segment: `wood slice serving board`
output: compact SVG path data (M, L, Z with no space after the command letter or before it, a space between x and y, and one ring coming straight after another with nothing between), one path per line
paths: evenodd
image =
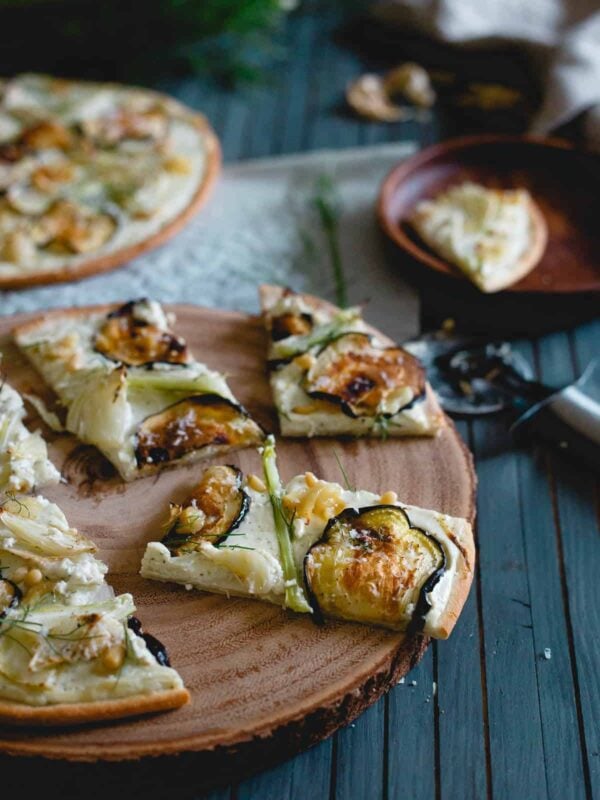
M309 618L289 613L267 603L220 597L142 579L137 573L146 542L159 537L169 501L181 502L192 488L201 469L198 465L171 470L125 485L93 449L82 446L71 436L51 434L47 429L50 455L69 482L46 490L45 494L62 507L70 523L93 538L110 569L109 580L118 592L132 591L143 626L163 641L192 695L192 704L174 712L108 724L57 730L29 730L0 727L0 752L84 761L111 760L191 753L210 769L226 759L264 764L307 747L353 719L420 660L428 641L420 636L409 637L366 626L330 622L319 628ZM335 456L336 448L352 483L372 491L396 490L403 501L472 519L475 480L469 453L450 422L437 438L385 441L279 440L279 466L284 480L308 469L329 480L342 480ZM259 320L234 313L179 306L175 331L186 338L197 358L226 373L235 394L267 429L276 429L264 364L265 339ZM19 390L40 392L41 381L10 343L10 328L33 315L0 319L0 348L4 353L2 367L9 381ZM258 453L244 450L225 459L247 471L261 472Z

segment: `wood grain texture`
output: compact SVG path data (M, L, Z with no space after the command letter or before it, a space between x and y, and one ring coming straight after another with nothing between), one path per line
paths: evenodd
M246 764L291 754L328 735L363 711L417 662L428 644L422 637L410 638L365 626L336 623L317 628L311 621L264 603L219 597L143 580L137 573L146 541L158 538L169 500L181 501L190 491L198 475L198 466L164 472L125 486L117 477L103 477L95 454L87 456L71 436L54 436L49 448L51 457L69 478L69 484L47 489L46 495L60 504L71 523L92 537L110 568L109 578L117 590L133 592L143 626L164 641L193 698L192 704L179 712L108 726L28 735L0 728L0 751L84 760L125 758L192 751L204 755L208 764L228 765L232 753ZM352 482L370 490L395 489L404 501L459 516L472 518L474 485L470 456L451 424L436 439L340 442L337 446ZM265 340L260 320L237 314L177 306L176 332L184 336L197 357L228 374L233 391L266 428L274 429L274 417L264 366ZM284 481L307 468L328 479L341 480L331 440L279 441L280 467ZM4 351L3 367L10 382L22 391L39 390L39 379L5 337L0 346ZM258 453L245 451L227 457L246 471L260 471ZM2 319L0 331L5 334L25 317Z
M586 789L589 795L595 797L600 793L600 733L597 710L600 706L600 683L598 679L598 664L600 660L599 637L591 632L600 630L600 610L597 602L591 599L590 587L597 585L597 576L600 569L600 550L598 546L600 530L600 506L598 502L598 478L578 464L552 454L549 458L559 561L562 583L564 610L569 632L568 649L573 687L576 697L579 726L576 735L572 735L579 751ZM595 321L586 332L582 329L572 337L562 334L546 337L539 345L540 374L542 379L553 385L562 385L574 380L593 357L597 357L600 332L600 321ZM574 358L564 358L564 353L569 351Z
M531 619L531 601L520 516L521 496L515 456L510 451L507 420L497 416L487 421L477 422L474 427L474 451L478 460L478 474L487 488L478 497L478 531L481 578L482 619L485 630L485 652L486 689L489 701L489 732L492 788L493 796L501 798L526 797L532 800L547 797L546 778L536 670L536 658Z
M519 281L502 291L511 293L561 294L600 292L599 232L592 209L600 187L600 170L595 156L586 154L564 142L527 137L486 135L465 137L438 144L419 153L393 170L382 186L378 209L379 220L384 232L408 259L444 278L448 287L471 294L475 299L480 293L457 268L439 257L420 240L407 221L419 200L432 198L449 187L467 181L483 184L491 188L526 188L542 212L548 228L548 244L536 267Z
M436 693L432 700L435 704L438 717L439 759L439 791L442 797L452 798L457 797L476 799L486 797L486 736L484 710L484 701L480 676L480 651L482 646L477 607L477 593L474 586L461 615L461 623L453 632L453 651L443 647L437 647ZM459 422L457 426L460 433L467 442L469 435L467 422ZM460 719L469 719L468 724L456 724ZM460 658L456 659L456 653L460 653ZM456 767L457 763L461 765L459 771Z

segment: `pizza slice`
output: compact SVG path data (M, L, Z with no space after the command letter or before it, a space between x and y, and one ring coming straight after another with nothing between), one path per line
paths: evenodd
M119 306L107 306L48 313L41 319L20 326L14 332L15 341L56 394L66 410L65 428L85 442L97 446L127 481L143 476L163 467L184 463L259 443L264 438L261 428L235 399L223 375L194 360L184 340L174 334L164 311L156 301L138 300Z
M364 322L359 308L341 309L315 297L274 286L262 286L260 292L263 318L269 337L268 355L271 387L283 436L299 437L352 435L357 436L385 437L434 435L444 423L444 418L433 392L426 381L424 369L416 358Z
M483 292L496 292L516 283L534 268L542 256L547 242L547 226L542 213L525 189L492 189L469 181L452 187L431 199L420 202L416 207L410 221L422 240L438 254L456 266Z
M0 498L4 495L16 492L32 492L34 488L57 483L60 479L60 473L49 460L46 444L39 432L31 432L24 426L25 410L21 396L3 379L0 383Z
M264 477L245 476L234 466L212 466L203 474L194 493L182 507L174 504L161 541L148 543L141 567L142 577L178 583L206 591L265 600L301 613L386 627L398 631L419 632L446 639L457 620L472 581L475 554L471 526L466 520L401 503L393 490L381 494L349 488L320 479L310 472L294 477L285 487L281 484L275 460L274 440L269 437L262 451Z
M96 547L88 538L69 526L61 510L44 498L16 495L6 500L0 511L0 721L12 724L39 724L66 725L176 708L188 701L189 697L178 674L170 666L164 646L155 638L143 632L130 594L115 597L112 588L104 582L107 566L95 557Z

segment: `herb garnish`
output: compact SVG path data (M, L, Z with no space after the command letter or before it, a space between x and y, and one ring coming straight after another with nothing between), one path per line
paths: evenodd
M340 199L333 180L330 175L324 173L319 176L315 184L314 192L311 198L311 203L318 215L327 243L334 280L336 301L337 305L343 308L347 306L347 287L343 267L339 242Z
M318 346L323 347L336 339L343 333L347 332L347 326L360 319L360 310L355 307L338 312L330 323L319 325L313 332L300 336L289 337L292 341L283 340L275 345L275 353L278 358L290 358Z
M357 490L355 488L350 482L348 476L344 467L341 461L337 448L333 447L334 455L339 469L342 475L345 486L346 489L353 492Z

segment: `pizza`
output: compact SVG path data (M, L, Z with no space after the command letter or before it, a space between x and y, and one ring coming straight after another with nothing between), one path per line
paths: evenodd
M174 582L206 591L265 600L320 619L331 618L445 638L450 634L467 596L473 575L475 554L471 526L466 520L402 503L393 489L379 494L319 479L311 472L296 476L284 487L277 471L274 440L269 436L262 451L264 477L243 474L237 467L221 465L209 467L184 505L173 504L161 540L148 543L141 566L141 576L156 580Z
M4 379L0 378L0 499L7 494L18 492L30 492L35 488L57 483L61 475L48 458L46 443L39 432L30 432L24 424L25 410L22 398Z
M496 292L516 283L533 269L542 257L547 241L547 225L541 212L526 189L491 189L468 181L452 187L431 199L422 201L417 205L410 219L411 224L424 242L435 252L459 268L483 292Z
M219 144L204 117L171 98L150 90L111 84L82 82L26 73L0 82L0 288L16 288L33 284L70 280L118 266L175 233L202 204L219 170Z
M262 286L261 303L263 318L269 336L268 355L271 388L283 436L301 437L350 435L385 438L389 436L433 436L445 422L434 394L426 381L424 368L416 358L364 322L359 308L340 309L316 297L273 286Z
M257 445L264 437L263 431L234 397L223 375L194 360L184 340L174 334L163 308L156 301L138 300L119 306L103 306L48 313L41 319L19 326L13 333L17 344L55 393L66 411L64 427L82 441L98 447L125 480L132 480L160 469L223 453L233 449Z
M130 593L116 596L104 580L107 568L95 555L96 548L88 538L69 526L61 510L45 498L13 495L0 508L0 722L12 724L42 724L63 725L115 718L179 707L188 701L189 695L176 671L171 668L165 648L157 639L143 632Z

